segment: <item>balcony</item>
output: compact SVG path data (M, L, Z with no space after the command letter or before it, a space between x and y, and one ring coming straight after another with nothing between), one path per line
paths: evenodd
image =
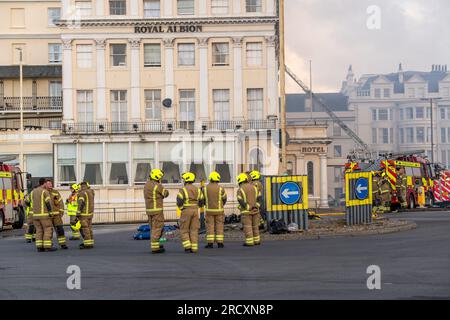
M141 133L169 133L183 131L192 131L196 130L203 131L229 131L234 132L245 131L268 130L277 129L277 119L271 120L260 120L216 121L205 121L201 122L187 121L165 121L153 120L142 122L100 122L78 123L67 123L62 125L62 134L118 134Z
M37 96L35 97L23 97L23 109L24 113L61 113L63 109L62 106L62 97L49 97L51 96L41 97ZM20 97L0 97L0 114L11 113L20 113Z
M47 130L61 130L61 118L55 117L50 117L48 118L36 118L24 119L24 131ZM0 119L0 131L7 132L11 131L12 132L20 130L20 121L16 119Z

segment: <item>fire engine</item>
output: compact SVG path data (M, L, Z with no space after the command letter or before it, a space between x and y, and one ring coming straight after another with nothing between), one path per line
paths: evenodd
M0 157L0 231L3 231L4 226L11 225L14 229L18 229L22 228L25 219L24 200L24 192L22 175L22 171L18 167L10 165L4 164L5 162L14 160L16 157Z

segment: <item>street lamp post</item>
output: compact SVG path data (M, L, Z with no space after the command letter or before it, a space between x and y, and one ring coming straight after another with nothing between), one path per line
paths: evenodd
M429 101L430 103L430 112L431 132L430 136L431 142L431 162L434 163L434 131L433 112L433 101L436 100L440 100L443 98L421 98L422 101Z
M19 102L20 108L20 135L19 139L20 145L20 153L19 158L20 166L21 170L24 170L24 150L23 137L24 133L23 126L23 52L22 48L16 48L19 52L19 62L20 84L20 90L19 88L20 94Z

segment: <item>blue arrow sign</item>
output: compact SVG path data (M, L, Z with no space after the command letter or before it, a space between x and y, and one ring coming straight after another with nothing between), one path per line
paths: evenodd
M369 192L369 186L368 179L366 178L360 178L356 181L355 188L355 193L356 197L360 200L364 200L368 198Z
M301 200L302 192L301 188L297 183L291 182L285 182L281 187L279 191L279 195L280 199L284 204L288 205L292 205L297 203Z

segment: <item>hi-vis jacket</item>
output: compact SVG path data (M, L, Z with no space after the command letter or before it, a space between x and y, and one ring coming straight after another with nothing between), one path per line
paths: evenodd
M60 194L57 190L53 189L49 190L51 196L51 200L52 214L53 216L58 215L63 215L64 213L64 205L63 200Z
M263 186L261 182L262 181L256 180L251 182L253 183L252 184L257 187L259 193L262 194L263 190Z
M169 197L169 192L163 187L161 183L153 180L148 180L144 187L144 195L146 210L147 214L153 214L160 213L163 209L163 199Z
M32 206L31 210L33 211L33 218L48 217L50 216L51 212L51 197L49 191L48 191L41 186L36 188L31 192L31 197L30 195Z
M211 182L202 189L203 196L204 200L205 210L206 213L212 215L224 214L224 206L227 200L227 195L223 187L222 187L216 182Z
M78 198L78 210L77 216L86 216L88 217L93 215L94 211L94 198L95 194L93 190L89 188L89 189L85 188L87 189L82 189L79 191Z
M33 212L32 207L31 193L30 193L26 195L24 199L24 203L26 208L26 217L32 216Z
M177 197L177 207L182 210L186 210L191 208L194 209L198 209L198 207L202 207L204 204L204 200L203 195L200 189L196 187L192 184L186 184L183 188L179 190Z
M75 216L77 215L78 207L78 197L77 193L72 193L70 197L66 200L68 216Z
M261 194L256 186L250 183L244 183L240 185L240 186L237 192L237 197L239 205L238 208L242 214L254 214L258 213L261 205Z

